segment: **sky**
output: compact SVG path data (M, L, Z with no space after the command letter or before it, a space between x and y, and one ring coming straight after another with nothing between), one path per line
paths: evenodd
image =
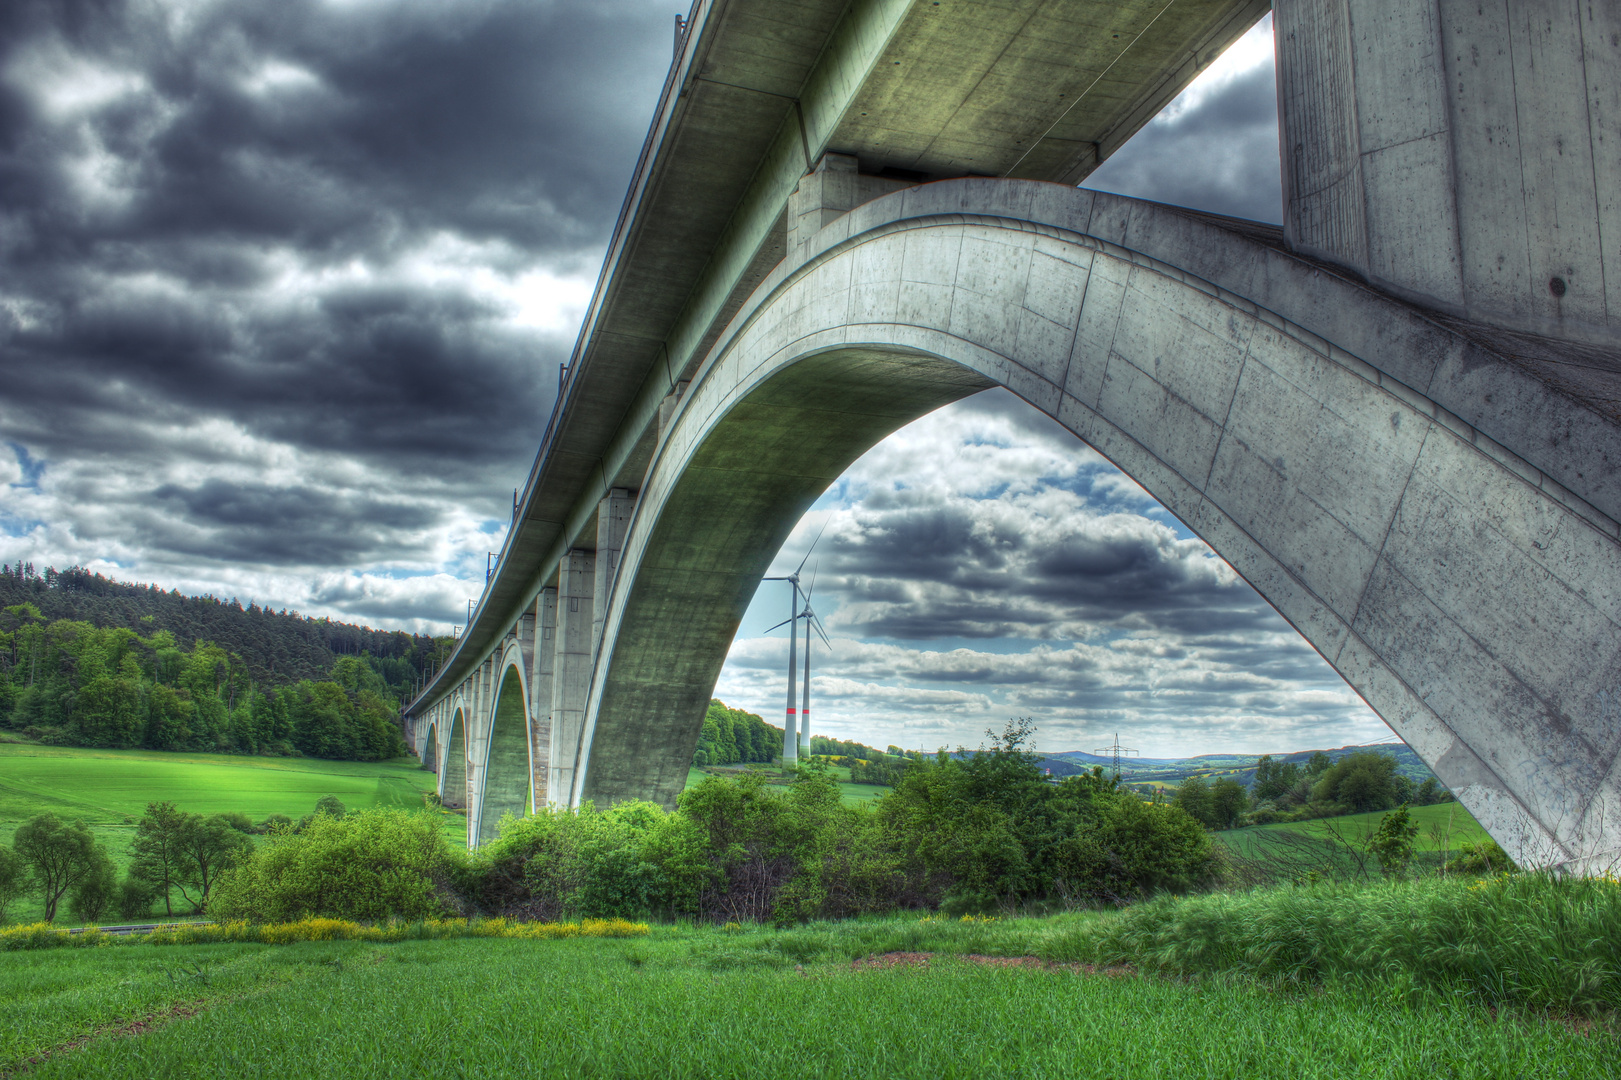
M11 0L0 6L0 562L87 567L111 576L389 628L442 632L461 620L506 529L512 492L529 468L670 58L673 4L640 0ZM1032 716L1045 749L1093 749L1114 737L1149 754L1287 750L1390 739L1389 731L1302 640L1211 551L1118 471L1033 409L997 390L928 415L872 449L814 507L779 555L778 570L797 564L818 532L816 607L834 643L814 658L816 732L881 745L973 745L1012 716ZM1086 181L1086 186L1264 221L1280 218L1275 90L1268 18ZM766 588L744 622L715 692L728 703L781 720L786 632L765 633L787 601Z

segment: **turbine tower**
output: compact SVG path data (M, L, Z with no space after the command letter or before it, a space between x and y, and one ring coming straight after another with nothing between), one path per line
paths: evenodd
M800 603L799 576L820 539L821 530L794 572L783 577L765 577L767 581L787 581L790 585L790 617L768 629L766 634L784 625L790 626L790 634L782 766L785 774L792 774L796 769L801 750L808 755L810 742L809 711L810 634L813 625L826 643L827 638L809 606L810 595L806 592L803 612ZM795 701L797 682L797 627L800 618L807 618L806 645L806 666L803 716L796 710Z

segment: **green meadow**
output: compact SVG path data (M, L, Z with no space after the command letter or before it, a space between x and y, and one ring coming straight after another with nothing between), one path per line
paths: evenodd
M169 800L185 811L206 814L240 811L256 822L278 813L296 819L310 813L321 796L333 795L353 810L381 805L421 809L423 793L434 789L434 775L420 768L414 758L382 763L339 762L304 758L262 758L246 756L130 750L104 750L0 742L0 843L9 843L17 826L35 814L49 811L66 820L82 820L89 826L122 872L128 862L128 846L136 822L149 802ZM39 900L29 896L9 907L7 920L28 922L43 915ZM465 818L445 813L446 835L459 844L465 842Z
M1298 822L1279 823L1226 831L1215 834L1220 841L1239 854L1254 858L1264 856L1268 842L1281 837L1302 837L1317 841L1332 840L1334 832L1353 842L1373 833L1388 810ZM1487 833L1461 804L1452 802L1410 808L1410 819L1419 829L1414 841L1414 851L1429 852L1459 848L1462 844L1491 839Z
M917 918L809 926L791 931L665 926L640 939L537 941L470 939L379 944L337 941L285 945L116 946L9 953L0 970L0 1076L132 1078L209 1076L344 1077L827 1077L1154 1077L1311 1078L1612 1077L1618 1046L1607 1021L1568 1023L1529 1010L1484 1008L1467 1000L1251 980L1171 978L1073 963L988 963L981 954L1040 955L1089 916L967 927Z

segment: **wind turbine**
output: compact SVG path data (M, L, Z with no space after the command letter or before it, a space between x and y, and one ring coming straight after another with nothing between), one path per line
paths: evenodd
M767 577L762 580L785 580L791 585L790 618L768 629L767 633L784 625L790 626L790 645L788 653L788 673L782 763L784 773L792 773L796 768L801 744L808 755L810 738L808 712L810 627L807 628L807 650L805 696L805 715L801 724L795 705L798 620L804 616L800 607L799 576L826 527L826 521L795 571L784 577ZM806 611L810 610L808 593L806 599ZM817 619L816 631L823 633Z

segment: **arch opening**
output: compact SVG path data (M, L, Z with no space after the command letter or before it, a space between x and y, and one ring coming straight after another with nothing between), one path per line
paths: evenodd
M466 808L467 802L467 786L466 725L462 709L458 706L455 710L451 724L450 736L446 743L444 764L440 772L440 793L442 805L454 809Z
M756 584L794 522L841 470L890 431L973 390L1001 384L1099 451L1212 548L1299 632L1521 862L1570 863L1611 842L1621 803L1610 767L1621 738L1596 701L1571 695L1570 686L1621 683L1617 625L1599 595L1621 594L1618 547L1575 507L1547 494L1416 392L1393 384L1369 361L1185 271L1072 230L1090 219L1114 235L1131 231L1318 318L1323 286L1308 264L1278 266L1276 252L1214 227L1184 244L1194 226L1140 203L1007 180L934 184L858 208L802 266L780 268L757 290L684 394L657 453L627 542L592 690L581 797L602 802L648 794L668 803L680 789L716 674ZM1400 369L1449 346L1394 303L1357 294L1332 301L1401 327L1416 356L1396 355L1388 331L1373 359ZM1546 521L1573 550L1556 569L1523 522ZM1551 632L1527 636L1524 618Z
M421 757L422 769L437 774L438 770L438 739L437 726L430 723L426 736Z
M524 689L518 667L509 664L501 681L494 709L479 810L479 834L475 839L479 846L495 839L502 816L506 814L521 818L530 808L531 765L529 732Z

